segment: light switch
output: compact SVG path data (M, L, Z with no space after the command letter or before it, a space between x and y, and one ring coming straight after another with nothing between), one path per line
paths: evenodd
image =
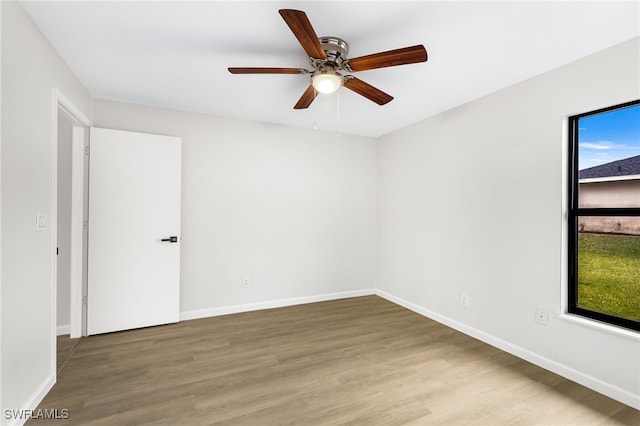
M39 231L46 229L46 215L42 214L37 214L36 226L36 230Z

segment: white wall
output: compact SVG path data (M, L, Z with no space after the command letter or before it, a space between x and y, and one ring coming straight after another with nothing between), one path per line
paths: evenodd
M0 242L2 241L2 234L1 230L2 226L2 203L1 199L2 189L2 183L1 179L2 171L1 151L2 131L2 102L0 102ZM0 321L2 320L2 254L2 246L0 243ZM2 351L0 346L0 409L4 407L3 403L2 386ZM2 71L2 56L0 53L0 100L2 97L2 83L1 79ZM2 19L2 7L0 4L0 49L2 44L2 33L1 29ZM2 328L0 323L0 345L2 341Z
M55 254L54 167L56 156L53 144L56 115L56 109L53 100L53 87L57 88L88 116L92 115L93 100L87 92L35 27L19 5L13 2L0 2L1 12L2 90L2 130L1 201L2 205L1 338L1 389L3 409L33 408L55 380L55 291L54 286ZM47 216L47 229L36 232L36 216L39 212Z
M97 100L95 104L95 122L98 127L180 136L183 140L181 311L183 319L226 312L230 306L237 310L260 307L262 303L291 299L295 301L313 300L322 295L352 295L375 288L376 168L377 143L374 139L253 122ZM242 276L251 277L251 287L241 288Z
M57 258L57 306L56 310L58 334L69 334L70 320L70 292L71 270L71 201L72 155L72 139L73 125L65 113L59 112L58 117L57 140L58 146L57 159L57 246L59 250Z
M383 295L621 400L640 409L640 339L585 326L560 317L566 282L566 211L564 170L566 143L563 139L566 116L640 98L639 40L635 39L385 136L379 139L379 228L378 287ZM551 313L547 327L534 322L535 307L548 308ZM470 307L465 309L460 304L460 293L470 294Z
M97 126L181 136L183 140L183 260L181 307L185 318L219 313L230 307L257 307L279 300L308 301L319 295L359 294L374 286L377 270L380 293L636 406L640 392L640 344L638 340L580 325L560 318L563 283L563 117L639 97L637 39L381 138L377 144L371 139L237 120L102 101L95 102ZM0 2L2 55L2 198L0 395L2 408L33 408L55 379L55 317L53 275L55 269L53 221L55 152L52 144L56 113L51 90L56 86L91 119L94 101L15 2ZM552 311L549 326L540 326L532 320L536 306ZM35 214L46 213L49 227L43 231L35 232ZM459 307L459 293L471 294L469 309ZM252 276L251 288L242 288L240 282L243 275Z

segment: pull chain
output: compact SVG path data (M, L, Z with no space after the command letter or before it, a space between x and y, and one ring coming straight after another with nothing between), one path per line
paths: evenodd
M313 130L317 130L317 102L316 102L312 104L313 110Z
M338 90L337 97L337 133L336 137L340 137L341 136L340 125L340 97L341 99L340 92L342 91Z

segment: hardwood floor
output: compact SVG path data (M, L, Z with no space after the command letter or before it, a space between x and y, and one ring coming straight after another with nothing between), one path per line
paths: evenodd
M63 368L66 364L71 358L77 349L80 339L75 338L71 340L70 335L61 335L57 336L57 372L59 375Z
M316 425L557 425L640 424L640 412L376 296L362 297L188 321L175 324L84 338L40 408L68 410L70 418L56 421L31 420L27 424L96 425L264 425L287 424Z

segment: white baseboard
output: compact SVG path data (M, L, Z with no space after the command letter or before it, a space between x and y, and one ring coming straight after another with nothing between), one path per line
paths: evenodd
M634 408L640 410L640 396L578 371L568 366L549 359L519 346L467 325L400 298L381 290L376 290L376 294L381 297L415 312L452 328L486 343L511 354L598 392Z
M57 336L70 334L70 329L71 329L70 325L58 325L56 328L56 334Z
M1 423L8 426L23 426L30 418L30 412L36 409L54 385L56 381L55 374L48 377L38 388L21 409L10 409L13 413L8 413L11 418L7 418L7 409L3 407L2 419L8 423ZM15 413L15 417L11 414Z
M212 317L237 313L268 309L318 302L377 294L374 289L359 290L302 297L283 299L254 303L221 307L210 308L186 311L180 312L180 321L187 320Z

